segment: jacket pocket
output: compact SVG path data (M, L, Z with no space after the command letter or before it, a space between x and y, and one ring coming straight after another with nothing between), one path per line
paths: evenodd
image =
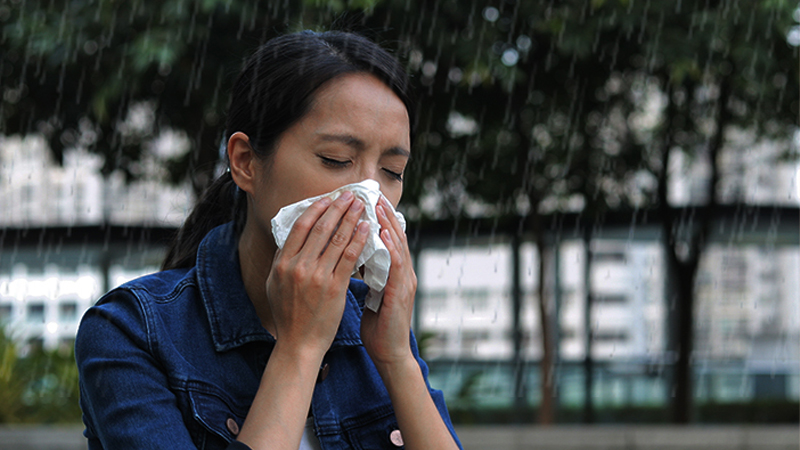
M228 396L212 386L191 384L187 390L194 420L207 432L202 441L206 443L205 447L210 449L217 448L221 444L226 444L236 439L247 412L245 408L237 406Z
M358 450L370 450L403 449L402 439L393 410L389 407L380 409L358 417L344 421L342 425L349 441L353 447Z

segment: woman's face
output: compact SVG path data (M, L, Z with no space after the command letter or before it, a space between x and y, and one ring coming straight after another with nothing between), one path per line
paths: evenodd
M378 181L384 195L396 207L402 195L403 184L402 177L410 155L410 140L409 117L404 103L382 82L372 75L360 73L344 75L325 84L316 93L309 112L281 135L273 154L268 162L259 162L255 166L251 196L253 201L251 207L260 225L270 231L269 222L282 207L306 198L323 194L345 185L371 179Z

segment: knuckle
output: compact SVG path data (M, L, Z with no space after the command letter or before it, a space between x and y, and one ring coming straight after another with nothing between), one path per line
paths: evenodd
M312 233L324 233L327 231L326 228L326 222L322 220L318 220L313 226L311 230Z
M293 283L300 283L307 278L307 272L305 268L300 266L296 266L292 268L289 275Z
M348 242L348 240L347 236L340 232L337 232L332 236L330 241L330 245L341 248L345 246Z
M360 252L359 252L357 248L353 246L350 246L344 251L343 258L347 260L348 261L353 261L353 262L357 260Z
M316 288L321 287L325 285L325 278L323 274L319 271L315 271L310 277L309 282L312 287Z
M294 230L299 231L306 233L311 229L312 224L311 220L307 218L301 217L295 221L293 228Z
M273 266L273 270L272 268L273 273L274 273L279 276L282 276L286 274L288 269L287 267L287 263L282 260L278 260Z
M332 204L332 208L333 208L341 212L342 212L347 208L349 208L349 206L352 200L348 201L341 197L340 197Z

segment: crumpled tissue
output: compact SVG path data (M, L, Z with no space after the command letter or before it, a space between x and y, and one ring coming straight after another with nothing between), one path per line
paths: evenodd
M356 263L354 275L362 265L364 269L363 280L370 289L365 301L366 307L373 311L377 312L381 303L391 264L391 258L388 250L379 235L381 229L375 208L382 195L378 181L368 179L361 182L347 185L326 194L306 199L283 207L271 221L273 235L278 248L282 248L295 222L309 206L317 200L326 196L334 200L346 191L350 191L365 204L365 209L358 223L367 222L370 227L370 232L363 250ZM406 223L403 215L391 208L391 210L405 231Z

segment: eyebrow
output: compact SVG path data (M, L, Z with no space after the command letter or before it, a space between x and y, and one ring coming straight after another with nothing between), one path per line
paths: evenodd
M364 141L350 134L328 134L324 133L319 135L321 140L327 142L340 142L358 151L362 151L367 147ZM412 157L410 151L398 146L394 146L386 149L381 153L384 155L393 155L402 156L408 158Z

